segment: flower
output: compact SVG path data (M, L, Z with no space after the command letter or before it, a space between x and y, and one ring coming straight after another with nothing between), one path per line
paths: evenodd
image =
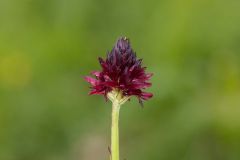
M146 67L141 67L142 59L137 59L136 54L131 47L129 40L125 37L120 37L117 41L111 52L108 53L106 60L99 58L99 62L103 71L93 71L91 74L96 77L94 78L87 76L86 75L85 80L91 84L91 88L90 95L95 94L103 95L109 98L108 93L115 92L121 93L121 98L126 97L136 96L142 105L142 100L147 100L154 95L151 93L141 91L151 86L151 82L148 82L153 74L151 73L145 73Z

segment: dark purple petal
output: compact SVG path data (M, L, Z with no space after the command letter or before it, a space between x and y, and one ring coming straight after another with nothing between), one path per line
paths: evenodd
M142 92L140 96L142 99L147 100L153 97L153 94L152 93Z
M91 95L95 94L102 95L104 94L104 89L103 91L99 91L94 89L95 90L93 90L88 94Z
M151 83L145 82L141 83L134 83L128 86L129 88L134 89L143 89L147 88L151 86Z
M91 74L97 76L95 77L99 77L101 73L100 71L92 71Z
M118 87L117 83L112 81L113 82L104 82L104 85L110 87L114 88L112 87Z
M87 76L85 78L86 81L90 83L90 84L94 86L98 84L99 82L99 81L91 77Z

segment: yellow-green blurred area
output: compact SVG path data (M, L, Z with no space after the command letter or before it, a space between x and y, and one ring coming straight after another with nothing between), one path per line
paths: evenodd
M132 0L111 1L107 0L0 0L0 160L105 160L109 159L108 147L110 143L110 137L111 103L106 101L100 96L88 96L89 86L83 79L83 75L87 75L93 70L99 70L98 57L105 57L107 51L111 49L119 36L126 36L130 38L134 49L147 67L147 71L154 73L152 80L153 85L148 91L153 92L155 97L144 103L144 109L139 106L137 99L133 98L122 107L120 115L120 146L121 160L240 160L240 0L150 0L146 1Z

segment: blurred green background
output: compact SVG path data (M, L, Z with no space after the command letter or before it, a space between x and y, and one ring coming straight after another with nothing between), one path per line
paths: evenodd
M83 75L88 75L91 70L101 69L96 58L100 56L105 57L106 51L111 49L119 36L125 36L129 37L138 56L144 59L144 65L148 67L147 71L155 73L152 79L153 87L147 90L154 93L154 98L144 103L145 108L141 108L136 99L124 105L121 110L120 125L121 160L177 160L240 160L240 6L240 0L200 0L196 1L184 0L150 0L146 1L130 0L113 1L105 0L0 0L0 160L105 160L109 159L107 147L110 143L110 126L111 104L106 102L102 96L88 96L89 86L83 79Z

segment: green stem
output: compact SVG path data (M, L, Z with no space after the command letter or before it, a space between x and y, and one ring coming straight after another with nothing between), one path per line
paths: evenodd
M119 129L118 124L119 118L120 104L117 102L113 102L112 109L112 117L111 134L111 160L119 160Z

